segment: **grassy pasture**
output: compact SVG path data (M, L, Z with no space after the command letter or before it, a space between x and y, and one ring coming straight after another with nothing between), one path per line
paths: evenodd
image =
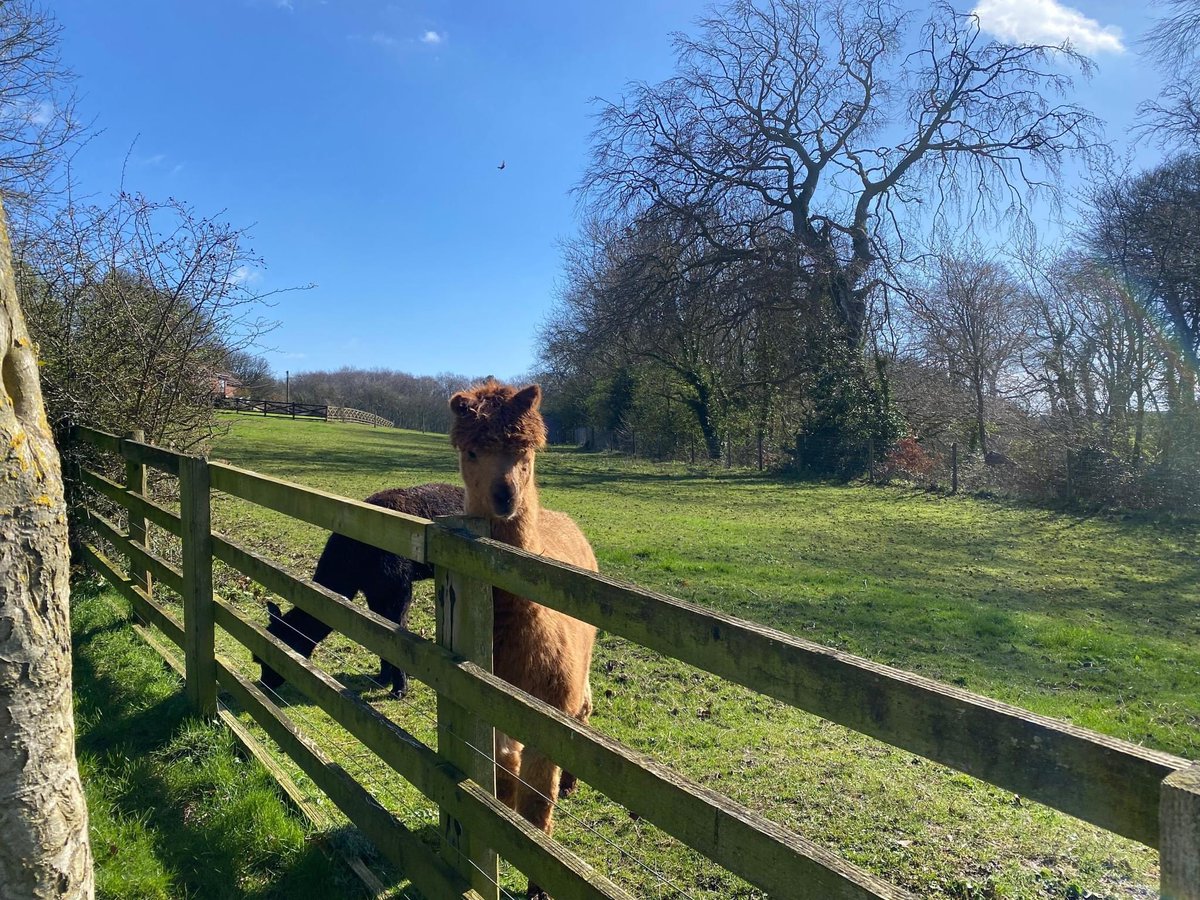
M223 725L200 722L190 716L180 681L130 628L128 607L124 599L91 583L77 582L73 590L72 617L75 707L80 768L86 790L97 879L97 897L103 900L170 900L178 898L319 900L331 896L356 896L360 886L351 872L309 840L308 829L285 806L273 781L262 767L235 754L232 737Z
M574 515L594 543L604 572L1111 734L1195 758L1200 750L1200 545L1195 528L1066 515L1020 507L865 487L794 483L753 473L699 470L552 449L538 462L545 504ZM602 636L592 674L598 708L592 724L921 895L939 897L1152 897L1156 858L1152 852L997 789L776 703L610 636ZM323 423L233 416L213 458L358 498L384 487L458 477L446 437ZM558 836L644 897L755 897L756 893L586 787L560 807ZM226 497L214 509L214 525L308 574L325 537L321 531ZM369 679L376 662L342 639L324 643L314 658L424 740L433 741L433 695L419 683L408 700L394 704ZM345 763L417 828L437 822L427 803L378 765L352 750ZM339 731L297 693L284 689L291 713L333 748L346 749ZM244 582L227 581L221 590L261 619L261 592ZM415 603L414 628L431 632L428 585ZM510 872L504 886L516 893L524 884Z

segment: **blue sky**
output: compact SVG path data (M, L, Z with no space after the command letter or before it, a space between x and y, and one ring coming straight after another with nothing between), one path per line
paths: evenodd
M518 375L534 365L536 329L551 305L560 269L559 242L577 227L573 188L586 164L593 96L616 98L629 80L657 81L672 72L669 32L688 29L707 4L670 0L492 3L344 0L120 0L57 0L52 9L64 28L63 61L78 73L83 112L103 131L80 155L75 169L84 191L111 193L131 145L125 186L156 197L175 196L238 225L253 225L254 248L268 263L255 284L265 290L314 283L314 290L282 295L273 315L282 325L265 339L277 373L348 365L433 373ZM1076 98L1108 121L1110 137L1122 138L1138 101L1157 92L1158 78L1132 45L1151 20L1140 4L1087 0L1071 10L1052 0L979 0L984 24L1011 40L1070 37L1097 60L1101 70Z

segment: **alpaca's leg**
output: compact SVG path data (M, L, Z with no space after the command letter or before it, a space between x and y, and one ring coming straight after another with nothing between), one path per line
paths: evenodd
M572 773L563 769L559 782L559 798L566 798L572 795L577 787L577 777ZM590 680L585 686L584 700L581 707L574 717L578 721L583 724L587 724L593 709L592 696Z
M522 766L522 744L499 732L495 733L495 758L497 763L496 776L496 796L503 803L513 809L517 808L518 783Z
M554 762L538 751L526 746L521 759L518 811L524 818L548 834L552 833L552 812L559 793L558 787L561 770Z
M412 584L403 565L399 575L392 573L380 562L381 571L376 574L377 580L364 591L368 606L373 612L401 625L405 626L412 595ZM378 682L383 685L390 684L392 696L402 698L407 694L408 680L406 672L381 657ZM400 563L406 562L397 558Z
M558 796L561 769L547 757L527 746L522 755L520 792L517 810L529 822L550 835L553 829L553 808ZM527 890L527 900L549 900L549 896L536 884L530 880Z

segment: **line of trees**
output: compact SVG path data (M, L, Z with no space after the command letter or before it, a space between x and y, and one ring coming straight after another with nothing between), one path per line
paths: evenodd
M446 373L435 376L421 376L383 368L369 369L344 367L333 371L316 370L298 373L290 377L290 399L299 402L345 406L361 409L392 421L397 427L448 434L451 425L448 399L452 394L469 386L473 382L468 377ZM276 381L270 391L274 398L283 399L283 385Z
M1184 150L1145 173L1119 172L1103 152L1096 119L1064 98L1072 87L1067 68L1086 73L1091 65L1067 46L1013 46L985 38L975 18L939 4L923 22L883 0L825 3L808 0L732 0L703 22L699 37L678 36L676 76L601 106L589 168L580 186L587 222L566 250L564 288L541 337L550 409L567 423L611 430L626 448L665 457L701 455L728 463L787 466L824 475L903 470L888 454L903 444L905 464L922 455L922 477L937 478L938 463L956 442L977 486L1042 493L1060 491L1073 458L1075 495L1090 477L1097 499L1155 505L1196 503L1198 491L1183 484L1200 470L1196 439L1198 157ZM1091 166L1095 178L1074 227L1053 251L1040 247L1026 216L1034 200L1058 200L1055 183L1067 160ZM1178 79L1144 110L1148 126L1176 149L1200 133L1182 128L1197 69L1177 64L1186 49L1173 44ZM968 236L1016 223L1013 251L992 252ZM1200 17L1195 3L1176 2L1173 12Z

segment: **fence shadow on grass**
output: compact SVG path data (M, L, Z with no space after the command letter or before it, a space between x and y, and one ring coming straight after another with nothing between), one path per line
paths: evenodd
M361 897L361 885L317 845L306 841L302 826L288 815L272 779L255 764L236 756L231 736L220 723L202 723L191 715L180 681L130 628L123 601L80 583L72 603L74 684L79 756L85 761L100 898L136 898L188 896L235 900L253 897L325 900L329 896ZM139 882L136 872L157 873Z

